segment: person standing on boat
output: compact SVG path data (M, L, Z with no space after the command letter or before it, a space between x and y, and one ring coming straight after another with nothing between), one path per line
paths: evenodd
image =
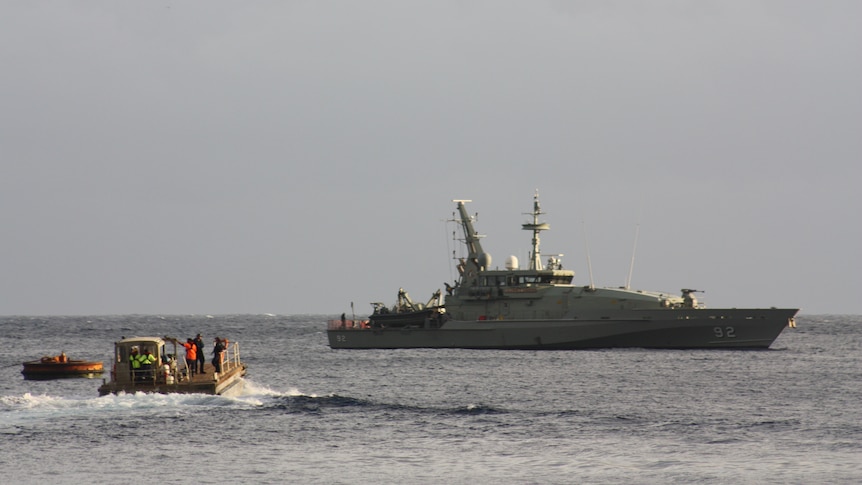
M205 356L203 351L204 347L202 336L199 332L194 340L196 347L197 363L199 366L199 374L205 374Z
M140 365L141 379L144 380L152 379L153 375L152 371L153 365L156 361L156 359L151 349L148 348L143 355L139 356Z
M212 362L216 372L221 372L221 365L223 358L223 353L226 348L224 342L221 338L217 337L214 342L213 357Z
M197 364L197 354L196 350L197 348L192 338L188 338L186 343L182 343L181 345L186 348L186 355L185 357L187 366L189 370L190 374L189 373L190 378L193 378L196 372Z
M139 353L138 347L132 347L129 359L131 370L133 380L139 380L141 373L140 371L142 363L142 357Z

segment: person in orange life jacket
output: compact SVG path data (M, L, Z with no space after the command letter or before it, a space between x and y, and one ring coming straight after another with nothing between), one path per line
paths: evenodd
M197 358L197 348L194 342L191 338L188 338L186 343L182 343L181 345L186 348L186 354L185 359L190 373L190 377L194 377L196 372Z
M204 343L201 334L199 333L194 340L196 347L197 363L199 366L199 371L201 374L205 374L205 356L203 351L204 347Z

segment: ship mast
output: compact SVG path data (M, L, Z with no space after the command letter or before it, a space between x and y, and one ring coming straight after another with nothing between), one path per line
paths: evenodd
M539 223L539 216L545 213L541 212L537 190L534 196L534 207L532 212L524 214L533 216L533 222L522 224L522 230L533 230L532 247L532 251L530 259L530 270L542 270L543 266L541 262L541 256L539 248L540 244L540 240L539 233L544 230L550 230L549 224L543 222Z

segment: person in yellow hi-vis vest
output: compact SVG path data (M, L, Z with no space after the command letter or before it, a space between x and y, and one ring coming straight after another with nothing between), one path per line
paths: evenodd
M132 347L129 359L132 377L136 381L141 380L143 373L141 372L141 368L145 357L139 353L138 347Z

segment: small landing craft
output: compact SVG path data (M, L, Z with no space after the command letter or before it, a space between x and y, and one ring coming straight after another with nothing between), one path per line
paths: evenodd
M186 364L184 358L177 359L178 340L168 337L133 337L123 339L115 343L115 347L110 379L98 388L100 396L122 392L131 393L139 392L152 393L197 393L219 395L237 395L242 391L246 366L240 360L238 342L231 342L221 357L221 372L217 372L213 364L207 363L203 373L194 373ZM138 354L142 355L152 353L154 363L137 367L132 365L130 357Z
M447 284L444 304L430 303L422 308L398 304L391 311L378 308L368 321L330 320L327 332L330 348L337 349L454 348L487 349L576 349L625 347L691 349L767 349L787 326L795 327L794 318L799 309L759 308L750 309L732 308L707 309L697 301L694 289L682 289L680 297L664 292L573 285L574 271L563 269L559 256L552 256L543 264L540 249L540 232L551 229L548 224L540 221L541 210L537 194L534 198L532 220L521 226L532 233L532 247L528 268L521 269L516 258L510 255L503 269L491 268L491 257L483 249L466 208L467 200L456 200L466 253L458 262L459 279L452 285Z
M25 379L32 380L36 380L51 379L69 377L95 377L103 372L103 363L99 361L71 360L64 352L56 356L44 356L39 360L24 362L22 373Z

